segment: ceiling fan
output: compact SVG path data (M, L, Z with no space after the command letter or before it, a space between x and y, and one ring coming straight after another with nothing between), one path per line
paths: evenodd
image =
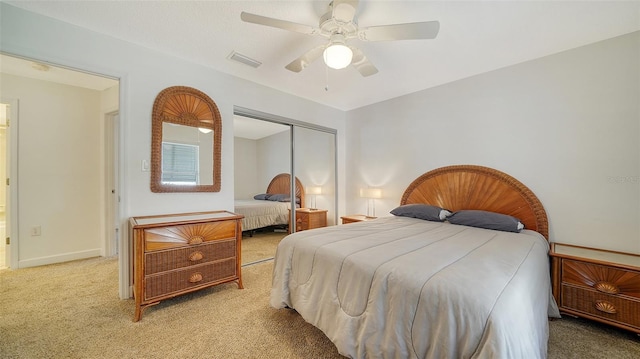
M328 10L320 19L318 27L314 27L287 21L244 12L241 13L241 20L246 22L273 27L310 35L318 35L328 39L327 43L313 48L288 64L285 68L294 72L300 72L316 60L322 55L327 66L336 69L342 69L352 64L362 76L369 76L378 72L377 68L369 61L361 50L356 47L347 44L347 40L356 39L364 41L385 41L419 39L433 39L438 35L440 25L438 21L434 21L374 26L363 28L359 28L355 14L358 6L358 0L334 0L328 5Z

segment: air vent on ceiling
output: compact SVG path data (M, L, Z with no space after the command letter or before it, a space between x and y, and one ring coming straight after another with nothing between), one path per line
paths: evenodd
M227 58L230 60L232 60L252 67L255 68L259 67L262 63L256 60L250 58L244 55L238 53L234 51L232 51L230 55Z

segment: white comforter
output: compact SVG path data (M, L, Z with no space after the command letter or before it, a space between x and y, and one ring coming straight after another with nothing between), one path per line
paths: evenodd
M275 260L270 304L276 308L291 307L307 321L322 330L335 344L342 355L355 358L543 358L547 356L548 316L559 316L551 291L547 240L536 232L509 233L402 217L384 217L377 220L299 232L286 237L279 244Z
M290 202L283 202L260 200L235 200L234 207L234 212L245 216L242 221L242 227L243 231L256 229L274 225L284 225L289 223L289 214Z

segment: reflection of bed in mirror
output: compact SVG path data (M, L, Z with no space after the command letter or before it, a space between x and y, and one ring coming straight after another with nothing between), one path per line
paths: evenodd
M275 257L271 300L272 307L294 309L308 322L322 330L344 356L357 358L375 357L406 358L543 358L547 356L548 316L560 315L551 294L548 249L548 220L541 202L528 188L511 176L493 169L477 166L451 166L434 170L419 177L406 190L398 208L405 212L372 220L293 233L281 240ZM507 220L504 228L493 228L493 219ZM443 221L442 207L455 213ZM470 222L462 223L466 215Z
M277 175L272 179L267 188L265 193L256 194L260 199L259 195L266 195L264 199L235 200L235 207L234 212L245 216L242 222L242 230L251 233L255 230L262 228L276 226L287 228L289 221L289 208L291 207L290 194L290 175L286 173L282 173ZM303 185L298 178L295 178L295 185L296 207L304 207L305 202Z

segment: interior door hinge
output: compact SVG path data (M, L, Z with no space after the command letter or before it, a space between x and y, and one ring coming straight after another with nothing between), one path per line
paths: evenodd
M10 179L8 178L6 178L6 185L9 186L10 184Z
M10 237L6 237L6 245L10 245Z

